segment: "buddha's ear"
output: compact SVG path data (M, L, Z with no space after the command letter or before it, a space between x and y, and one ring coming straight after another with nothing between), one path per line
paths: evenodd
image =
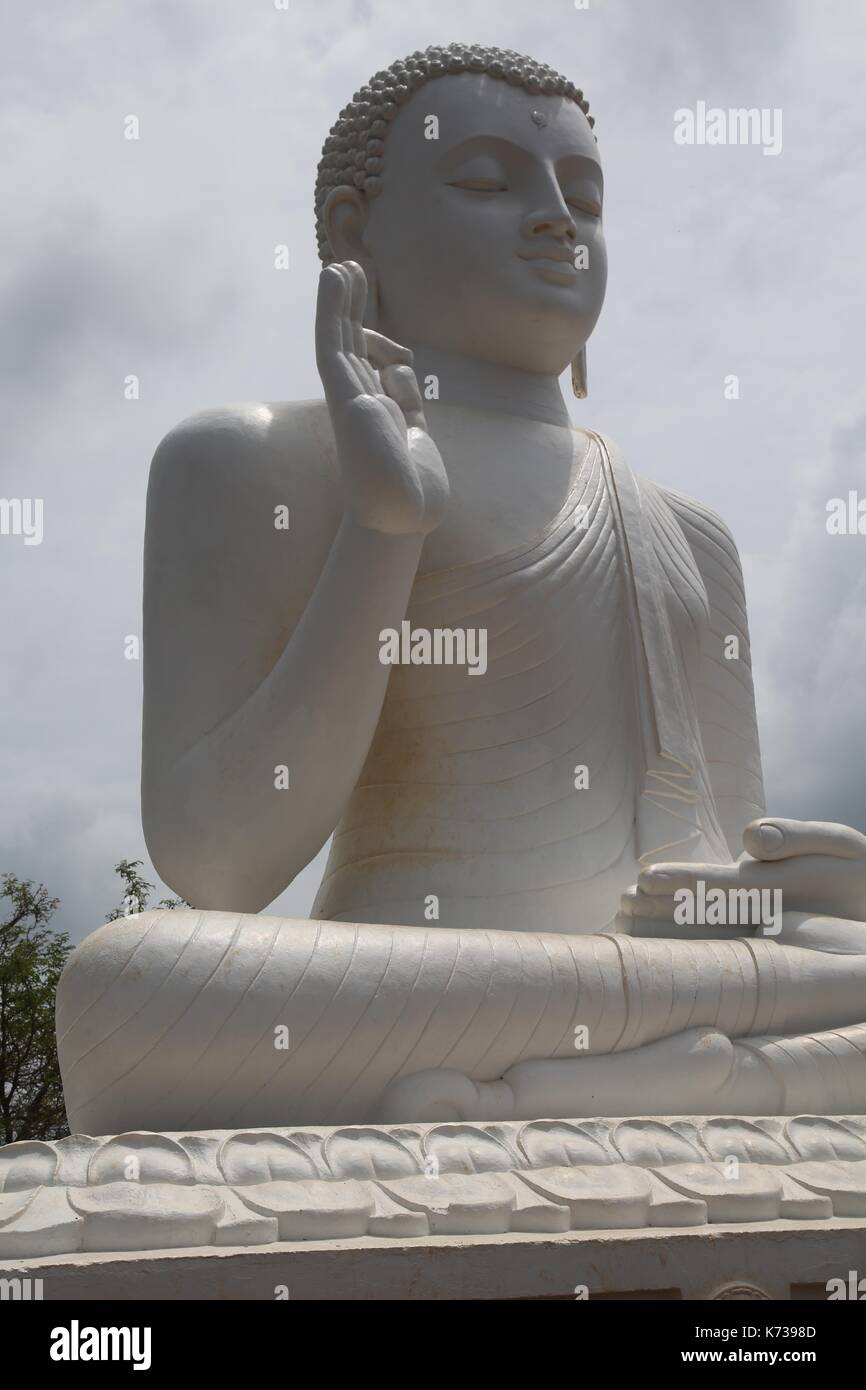
M372 258L367 248L364 234L367 221L367 199L358 189L348 186L341 186L332 190L327 198L322 211L322 218L332 256L337 262L354 261L362 266L368 282L368 310L365 316L365 322L369 328L375 326L378 293L376 276Z

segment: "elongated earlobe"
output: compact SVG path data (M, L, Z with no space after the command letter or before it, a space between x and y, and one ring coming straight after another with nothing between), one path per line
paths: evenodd
M578 399L584 399L588 396L587 373L587 362L586 347L584 346L572 362L572 383L574 395Z
M341 187L331 190L323 207L322 218L330 260L338 262L354 261L361 265L367 281L368 293L364 321L365 327L375 330L378 326L379 312L379 299L378 280L364 240L368 208L367 198L355 186Z

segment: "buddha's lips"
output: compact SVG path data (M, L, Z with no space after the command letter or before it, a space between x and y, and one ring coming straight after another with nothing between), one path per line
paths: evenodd
M574 263L575 250L566 248L551 247L529 253L522 252L518 253L521 259L529 261L552 261L569 265L573 267Z

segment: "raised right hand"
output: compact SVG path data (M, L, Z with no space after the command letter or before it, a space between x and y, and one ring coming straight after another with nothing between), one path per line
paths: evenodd
M330 265L321 273L316 328L317 363L334 431L347 510L362 527L390 534L428 534L440 524L448 505L449 483L439 451L428 433L419 387L413 370L411 351L362 326L367 294L366 276L357 262Z

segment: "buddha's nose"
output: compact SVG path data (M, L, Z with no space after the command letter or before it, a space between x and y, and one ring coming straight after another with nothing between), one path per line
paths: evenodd
M577 229L569 208L559 194L552 196L548 205L531 213L524 219L521 230L525 239L549 238L564 238L574 243L577 238Z

